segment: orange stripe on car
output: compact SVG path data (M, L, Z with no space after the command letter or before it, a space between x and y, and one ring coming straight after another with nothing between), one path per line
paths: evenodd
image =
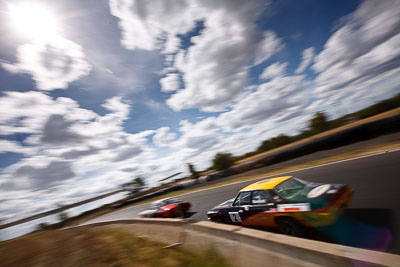
M301 209L299 208L284 208L285 211L298 211Z

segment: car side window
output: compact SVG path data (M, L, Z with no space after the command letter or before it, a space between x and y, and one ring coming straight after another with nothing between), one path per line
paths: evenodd
M265 204L272 202L272 195L270 191L268 190L260 190L256 191L253 191L252 198L252 204L256 205Z
M247 192L241 192L236 198L233 204L233 206L239 206L246 205L250 205L251 202L250 201L251 192L249 191Z

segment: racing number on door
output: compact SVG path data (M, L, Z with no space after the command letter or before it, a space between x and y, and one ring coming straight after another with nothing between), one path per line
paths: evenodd
M232 222L242 222L241 218L238 212L229 212L229 215Z

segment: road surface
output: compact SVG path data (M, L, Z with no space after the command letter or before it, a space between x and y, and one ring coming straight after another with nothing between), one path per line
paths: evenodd
M346 184L350 186L355 192L353 201L340 220L332 226L319 230L324 236L321 240L347 245L382 250L394 253L400 253L400 228L399 224L400 214L400 150L376 155L303 169L282 174L289 174L311 182ZM179 196L182 200L191 201L194 214L189 218L193 220L207 220L206 213L209 209L226 200L234 197L240 189L260 179L257 179L190 193ZM86 224L108 220L124 219L137 217L138 213L146 209L149 204L141 204L98 217L85 223Z

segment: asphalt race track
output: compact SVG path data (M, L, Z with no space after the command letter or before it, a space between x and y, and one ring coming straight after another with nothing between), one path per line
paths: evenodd
M305 180L314 182L327 183L348 184L354 191L354 199L341 218L334 225L320 229L317 236L312 238L335 243L396 253L400 254L400 223L400 150L381 154L319 166L287 173ZM191 202L194 214L189 218L193 220L207 220L206 213L209 209L226 200L234 197L240 189L258 180L253 180L190 193L180 196L180 198ZM84 224L108 220L124 219L136 217L139 212L146 209L148 204L131 207L101 216L87 222Z

